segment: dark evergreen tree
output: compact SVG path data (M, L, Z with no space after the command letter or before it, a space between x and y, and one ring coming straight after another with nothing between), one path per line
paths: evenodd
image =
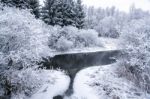
M42 13L41 14L42 20L46 23L50 25L55 25L55 21L54 18L56 15L56 8L55 4L56 0L46 0L44 3L44 7L42 9Z
M45 5L42 9L42 19L47 23L50 25L57 25L64 26L71 25L75 26L75 13L76 15L74 8L74 4L73 0L46 0Z
M75 5L73 0L64 0L63 7L63 22L64 26L66 26L70 25L75 26L75 15L76 17L75 9Z
M40 9L39 0L28 0L28 8L31 9L31 13L35 15L36 18L39 18L40 16Z
M70 25L75 26L80 29L84 27L84 21L85 15L83 9L82 3L81 0L77 0L77 2L74 2L74 0L46 0L45 3L44 7L42 9L42 17L43 21L50 25L55 25L66 26Z
M77 0L76 5L76 21L75 19L76 23L76 27L80 29L82 29L84 26L84 22L85 14L83 8L83 6L81 0Z
M3 5L12 6L10 7L14 6L18 8L27 8L28 7L28 3L27 0L1 0L1 3L5 4Z
M40 7L39 2L38 0L1 0L1 4L2 3L5 5L12 7L16 7L22 9L26 9L26 8L30 9L32 14L34 14L36 18L38 18L40 13L39 12L39 5Z
M63 0L56 0L54 4L55 8L54 6L55 10L54 8L55 13L54 17L53 15L55 24L53 25L57 25L64 26L63 20L64 16L63 14L64 10L63 5L64 4Z

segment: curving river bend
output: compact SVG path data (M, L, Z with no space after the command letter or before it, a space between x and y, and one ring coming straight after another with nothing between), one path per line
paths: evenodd
M65 54L63 54L57 55L53 57L49 57L48 59L43 59L43 63L42 61L43 66L47 68L48 69L50 69L52 65L54 69L59 68L64 70L68 72L68 76L69 75L71 80L70 83L69 87L65 94L66 95L68 96L72 94L73 92L73 83L75 76L76 75L78 71L82 70L82 69L94 66L106 65L111 64L117 61L116 60L116 59L112 57L116 57L119 53L121 51L117 50L111 50L109 51L102 51L82 53ZM62 99L62 97L58 96L53 99Z

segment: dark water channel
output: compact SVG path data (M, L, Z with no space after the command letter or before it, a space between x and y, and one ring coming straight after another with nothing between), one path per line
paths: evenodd
M75 76L77 73L79 71L85 68L95 66L106 65L111 64L117 61L116 60L116 59L112 57L116 57L119 53L121 51L115 50L111 51L101 51L95 52L81 53L65 54L57 55L53 57L46 58L42 59L45 61L42 62L43 66L47 68L48 69L50 69L52 66L54 69L58 68L62 69L68 72L69 77L70 75L71 81L69 87L65 94L66 95L68 96L72 94L73 92L73 83ZM58 96L53 99L62 99L61 96Z

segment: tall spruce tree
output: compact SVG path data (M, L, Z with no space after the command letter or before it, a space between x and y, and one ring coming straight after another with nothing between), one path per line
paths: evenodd
M84 22L85 14L83 8L83 6L81 0L77 0L76 5L76 21L75 19L76 23L76 27L80 29L82 29L84 26Z
M47 23L50 25L55 25L66 26L71 25L75 26L75 13L76 15L74 8L75 7L74 4L73 0L46 0L44 7L42 9L42 19Z
M64 26L66 26L70 25L75 26L75 15L76 17L75 9L75 5L73 0L64 0L63 7L63 22Z
M27 0L1 0L1 4L2 2L3 4L11 7L15 6L15 7L23 9L21 8L27 8L28 6L28 4Z
M32 14L34 14L36 18L39 18L39 14L41 14L39 12L40 8L39 10L40 5L39 4L39 0L1 0L0 2L4 4L5 5L12 7L14 7L22 9L26 9L26 8L30 9Z
M55 15L55 11L56 7L54 6L56 1L54 0L46 0L44 3L44 7L43 5L41 16L43 21L48 24L51 25L55 25L54 17Z
M28 0L28 8L31 9L31 13L35 15L36 18L39 18L40 16L40 7L39 0Z
M52 17L54 17L55 25L65 26L64 25L63 21L64 15L63 14L64 10L63 6L64 4L63 0L56 0L54 4L55 8L54 12L55 10L55 16Z

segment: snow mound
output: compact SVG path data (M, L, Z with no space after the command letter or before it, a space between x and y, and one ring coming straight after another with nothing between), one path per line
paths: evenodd
M119 77L116 70L117 66L116 67L114 63L113 65L108 65L104 66L94 67L88 68L83 70L78 73L75 79L74 86L74 93L71 99L148 99L141 90L135 87L133 83L129 81L124 78Z
M28 99L53 99L53 97L59 95L63 95L68 88L69 87L70 79L69 77L65 75L66 74L59 71L49 70L45 70L44 74L43 72L43 77L45 77L49 78L49 82L48 80L47 83L44 84L39 90L40 91L38 91L33 95Z

